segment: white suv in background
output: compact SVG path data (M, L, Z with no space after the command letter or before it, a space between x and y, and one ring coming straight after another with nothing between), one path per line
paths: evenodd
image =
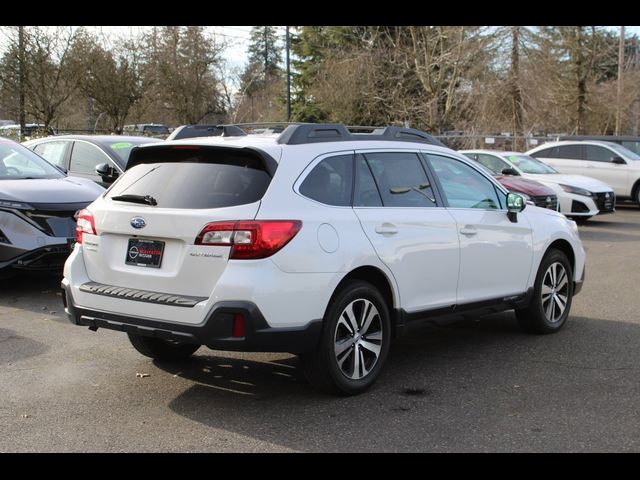
M125 173L78 217L77 245L65 265L63 282L65 310L73 324L126 331L136 350L157 360L186 358L203 345L220 350L292 352L299 355L304 372L315 387L343 394L357 394L373 384L385 363L391 340L422 320L515 309L521 326L529 332L550 333L561 329L569 314L573 295L580 290L584 275L585 254L574 222L554 211L526 205L522 197L508 192L487 173L464 156L436 144L432 137L416 130L390 127L369 133L352 133L342 125L290 125L279 137L244 135L233 129L216 137L186 139L134 148Z
M562 173L584 175L595 178L611 186L619 199L630 199L640 205L640 156L634 152L619 144L603 141L588 141L569 141L549 142L530 150L527 154L539 159L552 166Z

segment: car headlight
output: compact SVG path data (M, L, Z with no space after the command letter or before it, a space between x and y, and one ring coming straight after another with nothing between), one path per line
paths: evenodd
M34 207L26 203L6 200L0 200L0 208L6 208L24 210L32 210L35 208Z
M566 192L579 195L585 196L587 197L591 197L595 196L595 194L587 190L573 186L572 186L561 184L558 185Z

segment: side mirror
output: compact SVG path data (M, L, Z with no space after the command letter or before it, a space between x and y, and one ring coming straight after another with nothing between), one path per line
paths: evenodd
M507 215L509 219L512 223L517 223L517 214L525 209L526 203L524 197L515 193L509 192L507 195Z
M506 168L505 168L500 172L504 175L519 176L519 174L514 168L508 167Z
M115 168L111 166L106 163L102 163L95 166L95 170L100 176L104 182L109 183L113 182L118 177L118 173Z
M614 156L611 161L615 164L626 164L626 162L622 157L618 156Z

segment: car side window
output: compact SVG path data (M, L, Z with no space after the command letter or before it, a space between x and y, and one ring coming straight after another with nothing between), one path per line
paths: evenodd
M68 142L58 141L53 141L51 142L47 142L37 145L32 149L39 155L44 158L50 163L57 166L64 167L66 150L68 146Z
M585 159L589 161L607 162L611 162L614 156L617 156L613 152L603 147L594 145L585 145Z
M81 141L75 141L72 149L69 172L84 174L97 175L95 168L98 164L107 163L111 166L113 166L113 162L109 159L107 155L102 152L95 146Z
M428 154L429 161L438 178L444 194L450 207L459 208L499 209L506 204L506 195L496 189L492 182L471 167L460 161L452 158L438 155ZM505 198L500 199L499 195Z
M553 158L558 156L558 146L554 147L543 149L529 155L535 158Z
M356 176L354 200L353 207L379 207L383 206L382 200L369 165L363 155L357 153L356 158Z
M300 185L299 191L302 195L324 204L338 206L350 206L353 180L353 155L340 155L326 158L319 162L311 171Z
M384 153L368 153L364 155L373 175L382 199L383 206L388 207L436 207L436 201L431 184L421 160L417 153L405 152L386 152Z
M581 160L583 158L582 153L582 145L562 145L558 147L558 152L556 156L557 158L568 159L577 159Z

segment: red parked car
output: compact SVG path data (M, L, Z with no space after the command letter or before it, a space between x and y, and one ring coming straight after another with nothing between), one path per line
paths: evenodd
M491 175L506 188L511 192L517 193L523 196L526 200L531 201L537 206L558 211L558 199L556 193L552 190L544 185L536 181L512 175L497 175L478 161L478 165ZM473 160L477 160L470 154L464 154ZM507 173L506 170L502 173Z
M517 193L525 197L526 200L531 200L537 206L554 210L558 210L558 201L556 193L552 190L544 185L536 181L519 177L504 175L494 175L494 177L506 188L511 192Z

